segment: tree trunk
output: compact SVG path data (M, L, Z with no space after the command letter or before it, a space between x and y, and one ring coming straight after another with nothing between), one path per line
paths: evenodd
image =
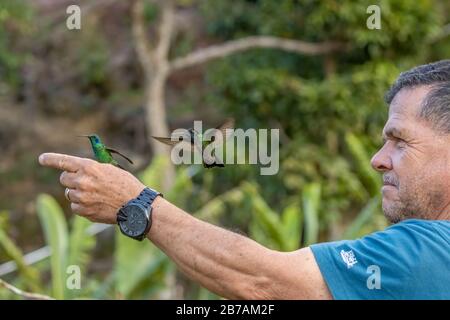
M152 138L152 136L169 137L170 135L169 129L167 124L165 102L165 89L167 78L167 72L164 70L157 70L160 68L157 68L153 77L147 79L147 83L145 109L145 113L147 128L148 141L150 141L154 156L161 156L169 160L171 148ZM164 173L162 185L163 191L168 191L173 184L175 177L175 169L171 161L168 161L167 169Z

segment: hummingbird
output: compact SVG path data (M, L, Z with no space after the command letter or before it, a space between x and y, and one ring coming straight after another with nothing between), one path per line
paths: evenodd
M96 160L101 163L109 163L118 167L125 170L112 156L112 153L118 154L124 158L133 165L133 161L118 151L104 145L98 135L94 134L90 135L80 135L77 137L85 137L89 138L90 143L94 153Z
M231 136L233 130L226 131L226 129L234 129L235 119L229 118L221 125L215 128L221 132L211 137L211 141L203 141L203 135L192 128L188 128L189 135L188 139L179 141L174 141L169 137L161 137L151 136L156 140L172 147L180 143L183 143L182 150L188 150L192 152L198 151L202 156L202 163L205 168L220 167L224 167L224 164L215 156L203 153L203 149L211 143L215 145L215 148L222 146L225 141Z

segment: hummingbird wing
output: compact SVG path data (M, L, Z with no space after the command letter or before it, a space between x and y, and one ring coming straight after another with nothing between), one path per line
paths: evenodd
M216 128L220 132L217 132L214 136L213 142L215 146L217 146L224 143L233 133L233 131L231 130L226 131L228 130L226 129L234 129L235 124L235 120L233 118L229 118L221 125Z
M114 149L108 147L104 148L111 153L113 153L117 154L121 156L125 159L132 164L133 164L133 161L126 156L121 153L118 151Z
M191 143L184 140L184 139L177 141L171 140L171 138L165 137L159 137L151 136L156 140L165 144L173 147L174 146L180 144L181 148L184 150L188 150L192 152L194 151L194 144L191 144Z

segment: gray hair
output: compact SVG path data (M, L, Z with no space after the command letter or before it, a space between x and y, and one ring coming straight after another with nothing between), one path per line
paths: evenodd
M422 107L419 116L429 121L435 129L446 133L450 133L450 60L443 60L436 62L419 66L405 72L401 73L399 77L386 94L385 99L388 104L390 104L398 92L404 88L414 88L420 86L431 86L432 88L422 102Z

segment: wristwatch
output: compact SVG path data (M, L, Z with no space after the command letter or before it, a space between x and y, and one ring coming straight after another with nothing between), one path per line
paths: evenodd
M152 214L152 204L157 196L163 196L162 194L150 188L146 187L137 197L131 200L120 208L117 214L117 221L120 231L125 235L136 240L141 241L145 238L150 229L152 222L151 216Z

